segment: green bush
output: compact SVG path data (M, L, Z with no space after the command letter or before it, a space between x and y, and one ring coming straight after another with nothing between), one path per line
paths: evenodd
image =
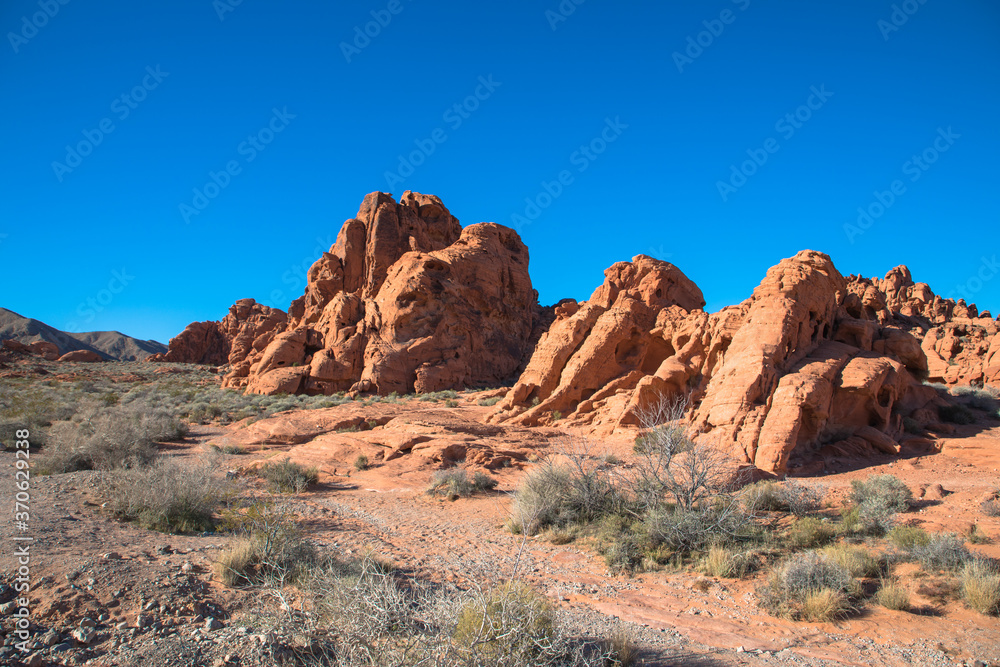
M318 468L314 466L308 468L297 463L292 462L287 458L282 461L265 463L258 471L259 476L265 479L271 491L285 493L301 493L309 486L317 483L319 477Z
M826 544L834 538L836 532L834 527L823 520L813 517L804 517L796 520L789 529L786 538L788 546L793 549L801 549L818 547Z
M494 405L502 400L503 396L495 396L497 397L485 398L481 399L476 403L480 406L488 407Z
M963 425L975 424L976 420L975 415L965 405L959 404L949 404L938 408L939 417L943 421Z
M903 526L897 525L888 533L888 539L897 547L906 551L910 551L919 546L926 546L930 541L930 535L922 528L911 526Z

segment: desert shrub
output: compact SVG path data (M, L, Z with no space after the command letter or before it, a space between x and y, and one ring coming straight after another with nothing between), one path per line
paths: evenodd
M898 611L908 611L910 608L910 595L908 589L900 583L898 579L887 579L882 581L880 586L874 597L875 602L881 606L888 609Z
M995 413L1000 406L1000 397L994 390L986 389L982 389L970 386L957 386L950 390L951 394L961 398L963 405L975 409L987 412Z
M477 492L492 490L497 486L497 480L489 475L477 470L470 481L467 471L462 468L450 468L437 471L432 475L431 483L427 490L427 494L452 499L470 496Z
M170 459L161 459L151 466L112 470L103 474L101 480L102 494L108 498L108 509L119 519L134 522L145 528L170 533L186 533L208 531L214 527L214 512L226 492L225 484L212 474L212 466L206 464L187 466Z
M994 499L992 500L988 500L982 503L981 510L987 517L1000 517L1000 500Z
M498 396L494 397L480 399L477 403L478 405L486 407L495 405L497 403L502 400L503 396Z
M453 390L444 390L442 391L425 393L418 396L418 400L428 402L437 402L441 400L457 398L457 392Z
M555 621L552 606L545 598L523 583L511 582L466 602L459 614L453 637L458 644L467 648L476 648L479 655L493 662L517 656L525 664L534 664L547 647L552 645Z
M370 469L370 464L369 460L367 456L363 454L359 454L353 462L353 466L356 470L360 471L364 471Z
M808 513L819 509L822 499L821 493L810 487L794 482L786 482L782 484L772 481L762 481L745 487L741 493L742 499L748 511L779 511L790 512L798 516L803 516Z
M971 544L985 544L991 541L989 536L980 528L978 524L973 524L966 535L966 540Z
M858 530L863 533L881 535L891 530L897 513L907 511L913 493L903 482L893 475L874 475L864 480L852 480L852 488L850 499L858 509Z
M773 570L766 585L757 591L760 606L773 615L793 619L819 622L835 620L847 614L851 609L850 598L858 593L857 583L845 568L829 557L810 551L793 556Z
M209 447L210 451L221 454L232 455L245 455L249 453L242 447L235 445L226 445L220 446L216 444L210 444Z
M312 568L318 566L319 560L315 548L305 540L287 510L275 503L263 501L253 501L241 508L233 508L224 513L223 527L234 534L234 538L219 554L214 564L214 570L224 585L232 587L247 585L272 585L280 587L290 583L302 583Z
M607 474L598 467L590 464L586 456L572 456L570 464L557 464L551 459L543 460L525 475L515 493L510 526L515 531L532 535L549 526L563 527L573 523L589 523L605 515L614 513L622 501L620 493L611 482Z
M665 547L675 552L685 554L703 550L712 545L740 542L751 537L756 526L740 509L737 503L706 504L692 509L680 507L660 507L647 512L643 524L644 530L652 547Z
M455 408L459 406L459 404L457 400L455 400L449 399L445 401L445 407L450 408Z
M965 564L961 576L961 593L963 599L969 607L985 615L1000 615L1000 569L990 562L980 559L975 559Z
M862 547L843 544L827 546L820 552L825 556L835 562L843 568L853 577L863 578L878 577L881 573L881 568L878 560Z
M56 422L50 429L50 442L40 464L46 472L57 473L86 469L106 470L147 465L157 457L157 442L175 440L185 437L186 428L166 411L143 404L131 403L127 405L91 409L76 415L73 421Z
M292 462L287 458L282 461L265 463L258 471L259 476L266 480L269 490L284 493L301 493L309 486L317 483L319 476L318 469L314 466L308 468L297 463Z
M929 543L930 539L930 535L923 529L915 526L910 526L896 525L888 534L888 538L890 542L900 549L910 551L919 546L923 546Z
M631 573L639 570L644 558L644 550L639 538L631 531L623 530L613 539L604 545L603 550L605 562L612 573Z
M911 417L903 417L903 423L905 432L912 435L919 435L923 434L924 430L920 423Z
M791 549L801 549L818 547L828 543L834 538L836 531L832 525L816 517L804 517L796 520L790 527L786 536L786 542Z
M633 634L622 627L617 627L610 637L603 641L605 657L604 664L608 667L633 667L639 663L640 650Z
M969 408L961 404L950 404L948 405L939 406L938 410L939 416L942 421L963 425L972 424L976 422L976 418Z
M967 563L972 557L961 538L953 533L937 533L932 535L926 544L915 546L911 552L924 569L929 571L948 570L957 570Z

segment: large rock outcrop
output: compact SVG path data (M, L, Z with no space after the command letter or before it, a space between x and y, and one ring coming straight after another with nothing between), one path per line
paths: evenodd
M229 387L245 387L249 392L330 394L341 391L388 393L424 392L471 386L498 386L513 380L523 368L546 317L529 280L527 249L515 231L489 222L463 228L437 197L406 191L398 204L389 194L378 192L366 196L356 217L345 222L333 247L309 269L305 294L291 303L288 324L265 348L253 351L234 365L224 382Z
M995 384L1000 378L1000 350L996 322L969 306L936 297L926 285L913 282L905 266L892 270L883 281L841 276L827 255L807 250L774 266L747 301L710 315L703 312L701 294L674 266L641 256L608 270L605 282L588 302L560 304L556 320L539 344L525 372L488 419L532 425L564 417L567 423L608 431L637 424L644 412L666 397L690 396L692 431L735 457L768 472L783 473L795 456L862 456L876 452L897 453L905 439L903 416L925 424L935 421L941 398L920 380ZM671 283L675 290L642 289L651 276L680 275Z
M241 299L229 308L229 313L220 321L196 322L189 324L182 333L170 340L168 352L150 357L150 361L217 365L230 364L239 364L256 351L261 351L269 344L276 334L285 328L288 318L284 311L259 304L252 299Z

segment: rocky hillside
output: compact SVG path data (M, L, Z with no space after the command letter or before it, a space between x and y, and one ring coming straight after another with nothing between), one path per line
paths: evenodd
M11 340L26 344L45 342L55 345L60 356L77 351L91 352L106 360L133 361L145 360L152 355L167 352L167 346L155 341L143 341L115 331L101 332L71 333L58 330L40 321L24 317L10 310L0 308L0 341Z

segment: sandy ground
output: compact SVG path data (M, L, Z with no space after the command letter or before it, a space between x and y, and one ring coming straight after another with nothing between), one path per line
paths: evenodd
M314 542L346 553L379 552L408 574L463 586L475 581L526 578L564 609L583 633L600 634L620 621L635 632L648 665L911 665L1000 664L1000 619L978 615L958 601L911 592L916 613L891 611L869 604L861 613L834 625L794 622L769 617L756 608L754 590L764 575L748 580L709 579L690 571L614 576L588 544L553 545L541 538L522 538L503 529L517 481L540 455L585 446L591 453L629 456L631 436L593 438L557 429L504 428L480 423L488 408L477 406L477 395L464 395L457 408L417 401L346 405L328 409L284 414L249 425L197 427L183 444L166 446L164 453L194 461L212 445L240 445L250 453L219 458L219 468L245 474L265 459L288 458L321 468L320 485L287 501ZM12 547L14 535L31 534L32 615L37 628L66 633L84 617L99 618L98 639L85 648L75 643L63 653L46 653L47 664L212 664L232 653L230 664L265 664L231 646L253 646L255 598L223 587L211 577L211 561L229 537L222 535L176 536L149 532L111 520L102 509L94 472L33 479L30 528L19 532L10 511L3 515L0 561L8 586L17 567ZM836 506L853 480L888 471L904 480L920 500L901 520L934 531L965 532L975 522L993 541L971 547L985 556L1000 558L1000 520L982 515L978 505L1000 482L1000 424L963 427L937 443L938 453L914 453L898 460L848 462L801 482L825 488L826 498ZM423 493L433 472L461 460L490 470L500 482L497 491L451 502L432 498ZM3 453L1 482L13 504L14 454ZM162 626L149 631L131 628L144 608ZM196 632L208 617L221 619L223 629ZM374 466L359 472L351 464L363 452ZM0 654L0 664L16 664L16 653ZM927 488L938 483L946 493Z

